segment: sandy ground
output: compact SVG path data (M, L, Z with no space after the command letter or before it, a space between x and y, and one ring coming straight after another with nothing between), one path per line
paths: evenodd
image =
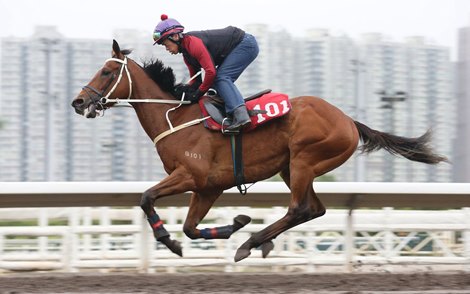
M377 293L470 293L470 273L458 272L446 272L444 273L409 273L405 274L377 273L346 274L342 273L314 274L297 274L293 273L279 274L240 273L173 274L161 273L149 274L127 273L101 274L97 273L75 274L49 273L14 273L0 275L0 293L92 293L134 293L138 294L149 293L269 293Z

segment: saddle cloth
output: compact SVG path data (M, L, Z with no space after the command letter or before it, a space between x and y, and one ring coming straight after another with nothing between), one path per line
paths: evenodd
M251 96L245 99L247 108L251 119L251 124L244 128L244 132L252 130L261 125L275 118L281 117L289 112L291 108L291 105L287 95L280 93L274 93L270 90L266 90ZM205 127L211 130L218 131L222 129L222 123L226 115L224 104L222 99L217 96L204 96L199 100L199 104L203 117L210 116L210 118L206 119L204 122ZM230 122L225 121L226 126L230 123Z

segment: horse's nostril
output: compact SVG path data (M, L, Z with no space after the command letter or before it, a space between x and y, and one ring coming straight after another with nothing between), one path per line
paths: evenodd
M73 107L77 107L83 105L84 103L84 99L78 98L74 100L73 99L72 105Z

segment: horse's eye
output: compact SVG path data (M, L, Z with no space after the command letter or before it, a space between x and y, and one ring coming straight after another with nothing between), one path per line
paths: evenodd
M111 71L107 70L103 70L102 73L103 76L109 76L111 73Z

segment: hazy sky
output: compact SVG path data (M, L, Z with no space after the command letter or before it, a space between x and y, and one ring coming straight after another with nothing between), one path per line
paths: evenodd
M151 39L151 34L162 12L177 19L189 30L219 28L228 25L242 26L252 23L268 23L273 31L285 29L300 37L307 28L327 28L336 35L344 33L352 37L358 37L361 33L380 32L400 42L406 36L420 35L440 45L452 47L454 55L457 39L457 28L470 26L470 0L293 0L288 1L266 0L124 0L0 0L0 37L13 36L27 37L31 35L35 25L55 25L64 36L71 38L112 38L113 29L130 28L149 31L149 43Z

